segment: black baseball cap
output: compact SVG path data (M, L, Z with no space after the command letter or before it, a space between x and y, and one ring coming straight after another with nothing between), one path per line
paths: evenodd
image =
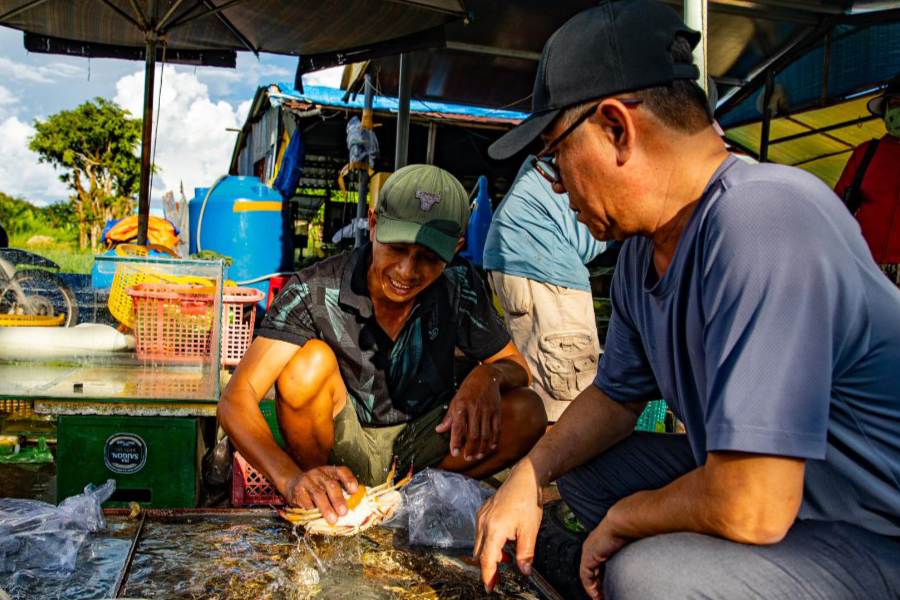
M677 33L683 34L693 48L700 41L700 33L688 28L673 9L654 0L611 0L579 13L567 22L550 37L543 49L533 90L531 115L491 145L487 151L494 160L508 158L523 149L549 126L565 108L593 99L666 84L676 79L698 79L700 70L692 63L675 63L668 52Z

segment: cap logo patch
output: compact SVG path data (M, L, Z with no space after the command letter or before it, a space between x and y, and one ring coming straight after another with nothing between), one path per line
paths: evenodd
M438 193L432 194L419 189L417 189L415 193L415 197L420 200L420 209L425 212L430 211L434 204L441 202L442 198L442 194Z

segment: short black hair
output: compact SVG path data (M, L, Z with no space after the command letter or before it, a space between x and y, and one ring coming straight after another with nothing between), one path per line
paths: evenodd
M630 92L627 96L636 96L643 99L643 105L666 125L676 130L691 134L698 132L714 123L706 94L696 81L685 79L676 79L667 84ZM692 64L693 60L691 43L682 35L676 35L669 52L674 62ZM564 125L569 126L598 100L592 100L566 109L561 116Z

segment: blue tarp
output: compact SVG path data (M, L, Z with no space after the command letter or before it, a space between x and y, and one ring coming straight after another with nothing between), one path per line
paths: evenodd
M343 102L342 98L347 93L343 90L328 87L304 85L304 93L298 92L291 83L278 83L280 94L270 93L269 98L274 101L285 99L302 101L341 108L362 109L364 99L362 94L358 94L355 98L351 97L348 102ZM527 113L429 101L427 102L411 99L410 104L411 113L424 112L487 118L521 120L527 118ZM373 99L373 109L397 113L399 109L399 102L397 98L380 96L376 95Z
M283 198L288 199L293 196L301 176L305 159L305 145L301 129L296 128L291 138L283 157L279 172L273 184L273 188L280 192Z

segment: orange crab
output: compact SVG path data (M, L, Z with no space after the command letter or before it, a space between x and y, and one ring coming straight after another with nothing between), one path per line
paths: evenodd
M340 516L335 524L329 524L317 508L307 510L291 507L280 509L279 513L281 517L294 524L303 526L306 532L325 535L340 536L351 536L366 530L380 523L393 514L401 502L401 495L397 490L410 481L412 474L412 468L405 477L395 484L393 480L396 466L392 466L385 483L371 488L360 485L353 495L345 495L348 511L346 515Z

